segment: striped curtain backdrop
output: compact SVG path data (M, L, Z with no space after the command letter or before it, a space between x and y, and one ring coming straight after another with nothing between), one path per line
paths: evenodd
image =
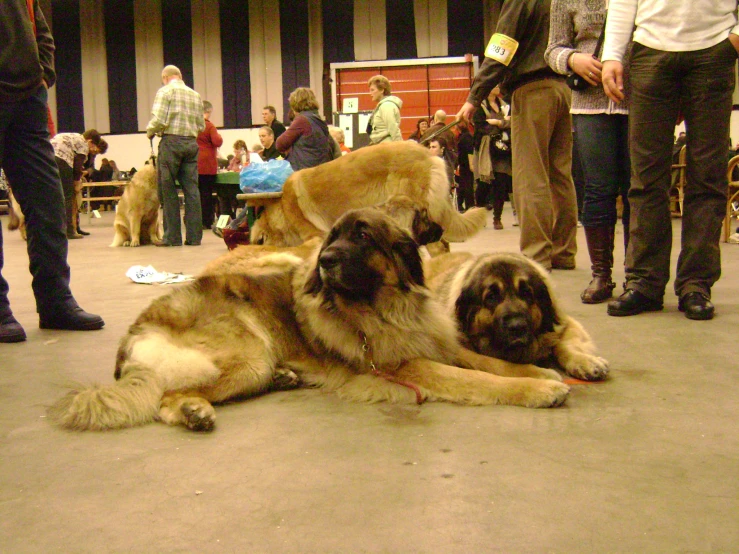
M500 0L86 0L44 0L40 3L51 25L56 43L57 84L49 99L59 132L97 128L101 133L126 134L145 130L164 64L178 65L186 82L214 105L212 120L220 128L241 128L262 124L262 107L273 104L280 120L286 120L289 92L302 85L314 89L321 105L330 105L328 70L329 63L482 54L486 39L492 33L491 14L498 13Z

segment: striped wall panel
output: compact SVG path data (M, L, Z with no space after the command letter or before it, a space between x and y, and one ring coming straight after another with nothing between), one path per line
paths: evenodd
M411 59L418 57L472 54L481 55L492 24L490 12L500 0L291 0L85 0L41 0L50 6L50 19L57 44L58 84L54 91L59 131L81 131L93 125L112 133L132 133L146 129L155 93L161 86L161 68L166 64L178 65L186 82L214 104L214 123L225 128L241 128L261 124L262 105L274 104L283 121L288 110L287 97L297 86L310 86L316 93L320 105L331 103L327 68L330 63L360 60Z

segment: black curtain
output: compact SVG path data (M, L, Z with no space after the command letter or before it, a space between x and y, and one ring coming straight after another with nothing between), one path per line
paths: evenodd
M417 57L417 48L415 32L414 6L412 1L404 0L386 0L386 37L387 59L411 59Z
M324 63L330 63L351 62L355 60L354 45L354 2L350 0L323 0L322 5L323 37L324 49Z
M104 0L104 21L106 42L110 129L110 133L136 133L138 129L136 67L133 0Z
M249 18L248 3L241 0L220 0L221 51L224 121L224 128L240 128L252 126L252 111L250 90L251 88L249 66Z
M189 87L194 88L192 44L192 31L191 6L189 1L177 0L162 0L162 33L164 65L176 65L181 71L184 83Z
M53 32L56 48L55 54L57 103L57 132L84 132L84 115L82 77L80 23L80 9L78 0L55 0L52 5Z
M309 28L308 5L307 0L280 0L280 31L282 70L283 106L285 117L290 109L288 99L291 92L298 87L310 87L309 40Z
M468 53L482 56L484 52L484 26L483 3L479 0L448 0L447 6L448 36L448 56L462 56Z

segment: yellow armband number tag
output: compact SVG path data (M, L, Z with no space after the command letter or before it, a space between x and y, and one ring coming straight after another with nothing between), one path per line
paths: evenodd
M496 33L491 38L485 51L485 56L494 59L506 66L508 66L517 50L519 43L515 40L500 33Z

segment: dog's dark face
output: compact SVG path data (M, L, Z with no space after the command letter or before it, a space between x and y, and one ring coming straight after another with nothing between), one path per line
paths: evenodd
M517 363L531 363L536 360L538 348L536 339L545 333L553 331L557 322L556 314L547 284L537 269L522 256L510 255L500 256L493 255L481 257L470 270L456 303L456 315L462 332L469 342L472 349L481 354Z
M349 301L373 303L380 291L386 287L407 291L414 286L424 286L424 280L421 260L414 240L387 215L373 207L347 212L337 221L321 248L315 269L307 281L305 287L305 292L315 295L322 291L329 301L334 295Z

